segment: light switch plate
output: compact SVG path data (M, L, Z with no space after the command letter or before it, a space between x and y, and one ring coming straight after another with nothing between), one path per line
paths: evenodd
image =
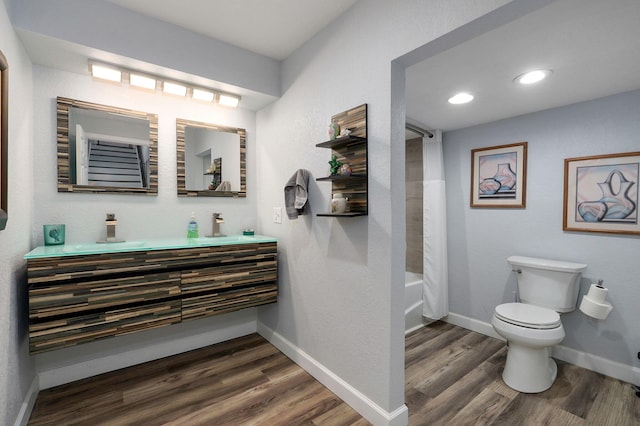
M282 208L280 207L273 207L273 222L276 223L281 224L282 222Z

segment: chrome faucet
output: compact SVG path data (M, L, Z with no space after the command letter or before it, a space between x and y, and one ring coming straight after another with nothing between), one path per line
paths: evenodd
M106 216L106 220L107 234L106 241L109 242L115 242L117 241L116 236L116 229L117 221L115 218L115 214L113 213L107 213Z
M224 219L221 217L222 213L213 213L212 218L212 236L215 237L219 237L224 236L220 231L220 223L224 223Z

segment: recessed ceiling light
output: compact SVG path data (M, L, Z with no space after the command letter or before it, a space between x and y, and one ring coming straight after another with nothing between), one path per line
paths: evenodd
M532 84L540 81L546 78L553 71L549 70L535 70L520 75L515 78L514 81L525 85Z
M473 95L470 94L465 92L462 92L455 95L448 99L448 102L452 104L464 104L470 102L474 99Z

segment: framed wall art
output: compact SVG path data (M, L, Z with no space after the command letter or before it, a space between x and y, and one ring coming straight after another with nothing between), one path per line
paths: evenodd
M527 141L512 144L475 149L471 151L471 207L508 208L524 208L526 204L526 175L527 153Z
M638 212L638 179L640 175L640 152L630 152L595 156L565 159L564 182L563 230L570 231L596 232L640 235L640 226Z

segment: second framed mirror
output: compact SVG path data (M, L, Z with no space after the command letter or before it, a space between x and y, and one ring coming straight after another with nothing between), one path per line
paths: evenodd
M177 191L179 196L238 197L246 197L246 129L218 125L177 118L176 123L177 174Z

